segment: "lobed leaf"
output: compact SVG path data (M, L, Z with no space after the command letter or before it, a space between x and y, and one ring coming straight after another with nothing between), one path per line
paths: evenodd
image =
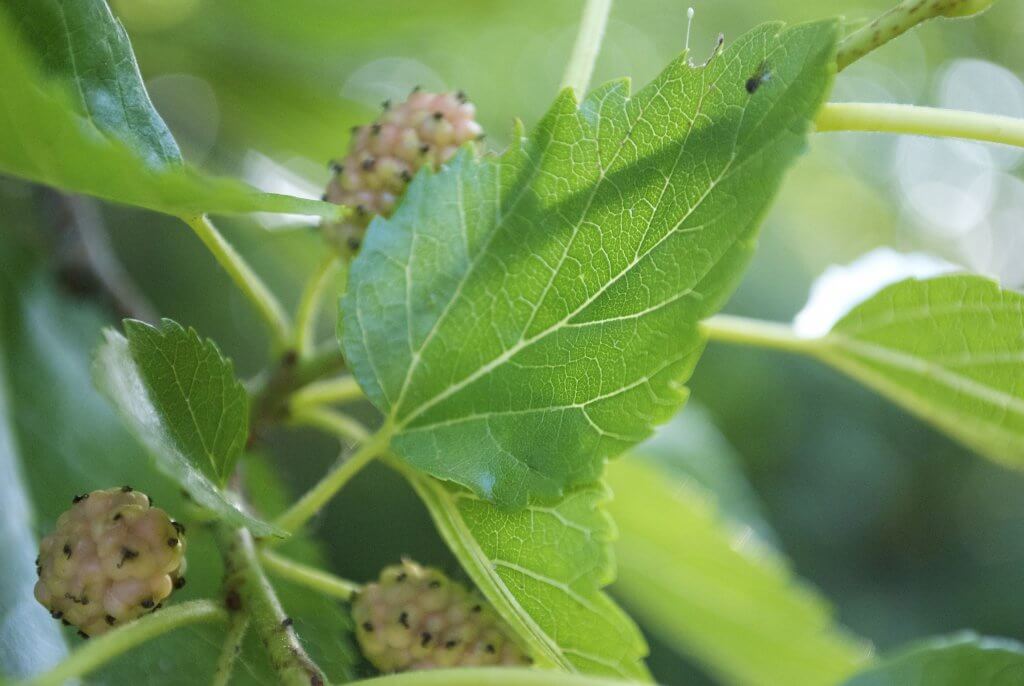
M1016 640L981 637L968 631L953 636L922 641L891 656L845 682L844 686L986 686L1015 686L1024 682L1024 646Z
M465 489L405 469L407 476L427 507L439 531L470 577L518 636L540 666L581 673L644 680L650 679L642 660L648 649L636 625L601 589L612 580L615 571L609 548L615 528L602 507L609 494L602 486L584 486L571 492L557 504L549 507L533 505L515 512L500 509Z
M180 216L194 216L204 213L279 212L337 217L345 210L333 204L262 192L237 180L204 175L180 161L174 142L148 100L124 30L111 16L104 0L12 0L9 7L0 8L0 128L8 133L0 138L0 171L58 188ZM45 74L24 44L27 37L45 62ZM22 28L21 36L12 23L15 19Z
M930 422L969 447L1008 466L1024 469L1024 295L1000 287L997 283L980 276L957 274L923 280L909 279L890 286L851 310L826 336L814 342L813 351L824 360L881 393L914 414Z
M674 481L667 472L632 457L609 466L608 481L616 496L608 507L621 531L615 546L619 577L613 590L649 629L682 652L692 655L725 683L743 686L831 686L868 662L869 650L833 624L828 607L818 596L794 580L778 556L758 541L750 528L724 524L705 495L691 483Z
M454 481L503 506L523 506L533 497L556 497L569 487L598 480L604 461L646 437L653 426L670 418L687 397L684 385L705 345L696 323L717 310L733 289L754 249L758 224L786 170L805 145L806 132L831 83L836 25L825 22L782 29L778 24L759 26L699 68L680 57L648 86L632 96L625 80L604 85L578 106L569 90L562 93L529 138L520 138L499 158L476 159L466 150L438 174L419 174L395 216L372 223L360 256L353 262L348 293L343 301L343 347L361 385L386 418L396 451L410 464L438 478ZM768 68L772 78L748 93L748 79Z
M286 535L280 530L243 512L216 483L220 476L213 478L208 474L228 474L220 470L234 459L245 435L235 428L219 434L221 422L239 423L239 402L226 396L241 391L231 375L230 381L224 379L231 366L218 357L211 366L208 356L217 352L210 343L203 344L194 333L188 334L178 326L166 326L166 337L146 333L138 329L127 339L111 329L105 330L105 339L96 354L94 365L95 383L121 413L130 428L166 475L175 480L200 504L236 526L247 526L255 536ZM211 386L195 386L199 370L205 368L219 375ZM214 455L211 451L215 448L237 451L229 460L227 453ZM185 350L172 350L180 342ZM241 414L248 416L246 401ZM160 359L170 352L176 357ZM212 402L207 416L206 402ZM194 397L200 406L192 405Z

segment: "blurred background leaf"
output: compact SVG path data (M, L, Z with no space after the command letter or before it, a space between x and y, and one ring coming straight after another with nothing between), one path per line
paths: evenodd
M885 659L882 663L847 681L843 686L960 686L966 684L973 686L1010 686L1024 682L1024 645L1014 640L980 637L968 631L958 635L921 641Z
M674 480L666 472L634 455L608 466L608 481L615 494L609 508L621 532L615 548L619 569L615 590L635 616L664 641L693 656L725 683L746 686L829 686L850 675L869 661L869 647L858 642L832 621L827 603L791 577L784 561L762 543L749 527L723 519L716 511L714 496L692 481Z

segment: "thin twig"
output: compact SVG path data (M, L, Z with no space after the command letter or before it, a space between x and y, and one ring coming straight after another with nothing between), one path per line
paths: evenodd
M354 595L360 591L361 585L312 566L303 564L277 554L267 549L261 549L259 553L261 561L269 573L328 595L347 601L351 600Z
M904 33L915 26L929 19L946 16L961 16L960 10L970 5L973 0L903 0L897 5L848 36L840 42L837 53L837 70L842 70L865 55Z
M269 661L276 671L280 683L284 686L323 686L327 681L317 664L309 657L298 638L290 620L285 614L273 588L267 579L259 562L253 539L247 529L230 530L223 528L217 531L225 561L225 585L229 608L248 614L254 632L267 652Z

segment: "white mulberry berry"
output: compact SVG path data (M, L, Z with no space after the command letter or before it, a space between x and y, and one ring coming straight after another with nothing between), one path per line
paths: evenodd
M353 603L352 611L356 626L356 635L364 655L380 670L390 672L464 666L526 665L532 662L513 639L511 632L487 603L475 593L436 570L405 560L402 564L386 568L381 574L378 582L367 584Z
M176 589L184 584L184 527L171 519L163 510L152 507L148 495L126 487L102 490L75 497L73 506L59 517L55 531L41 541L37 569L39 579L35 587L35 597L54 617L77 627L84 638L101 634L110 628L154 610Z
M385 103L383 113L378 120L366 126L354 128L348 155L341 162L332 162L333 175L323 199L353 208L353 213L342 222L323 224L326 237L344 250L356 250L373 215L389 216L414 174L424 165L436 169L452 158L461 144L482 138L483 130L475 120L475 108L461 92L438 94L415 90L406 101L396 105Z

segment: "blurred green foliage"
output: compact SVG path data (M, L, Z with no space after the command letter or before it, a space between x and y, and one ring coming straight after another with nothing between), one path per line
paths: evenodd
M762 503L761 511L796 570L835 603L840 621L884 649L909 639L968 627L991 635L1024 636L1024 599L1014 593L1024 556L1024 477L980 460L882 399L814 362L773 353L712 345L696 371L692 390L732 444ZM385 97L401 97L412 86L464 88L474 101L494 149L507 142L514 116L532 124L551 101L571 47L581 2L462 0L344 2L337 0L120 0L111 3L128 30L151 95L190 161L274 191L283 174L265 175L268 159L288 172L310 198L328 179L326 160L345 151L349 127L367 120ZM728 312L787 320L800 308L812 278L831 262L846 262L879 243L906 250L950 250L913 229L891 169L897 138L827 134L813 139L811 152L793 170L764 228L761 250ZM139 210L104 205L102 215L116 252L157 311L215 339L242 375L254 374L267 359L266 343L250 334L258 328L254 314L199 242L177 220ZM836 97L934 104L941 72L950 60L976 57L1024 74L1024 4L1006 1L976 20L934 22L849 68L839 80ZM354 579L368 579L404 553L459 574L416 498L396 475L376 466L361 474L315 523L335 570ZM615 7L593 82L626 75L643 84L684 47L686 3L660 0L620 0ZM854 26L890 3L838 0L693 0L696 16L690 44L696 60L709 53L720 31L728 38L766 19L797 21L841 14ZM223 220L224 231L291 305L322 250L320 238L309 228L267 233L255 218ZM0 178L0 204L21 243L47 246L56 263L61 247L51 192ZM337 458L334 441L306 432L280 430L270 437L270 450L296 493ZM687 660L654 641L651 668L661 684L699 684L704 677ZM2 261L13 279L16 260ZM1019 162L1005 170L1020 179Z

